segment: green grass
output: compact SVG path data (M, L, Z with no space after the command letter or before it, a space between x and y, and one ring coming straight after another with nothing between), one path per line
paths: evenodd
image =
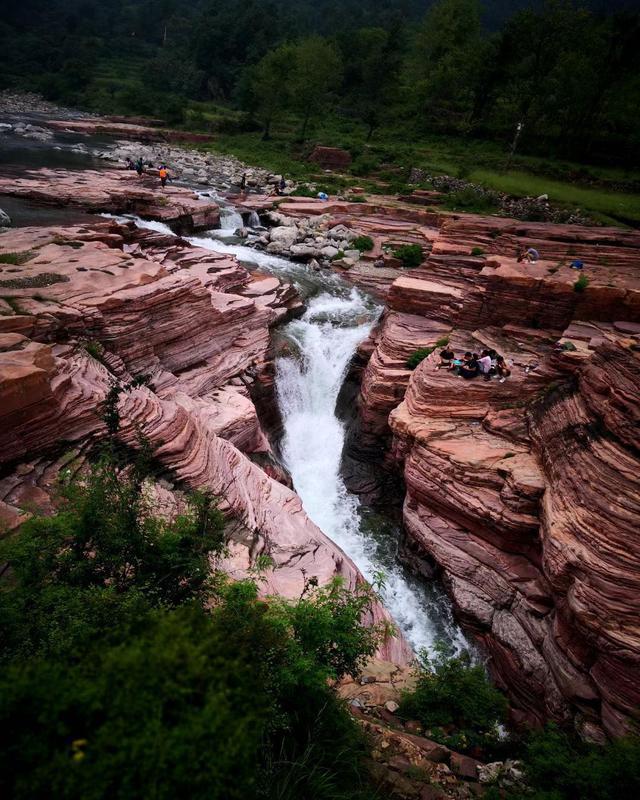
M583 272L575 282L573 287L575 292L581 293L586 289L589 284L589 280L587 276Z
M554 180L520 171L501 173L479 168L471 173L471 180L498 190L521 196L537 196L547 193L551 202L579 207L596 215L603 221L615 220L640 224L640 194L621 193L595 188L590 188L562 181Z
M387 185L366 187L373 193L389 190L388 182L398 183L407 178L409 169L414 166L436 174L453 174L490 188L517 196L536 196L548 194L552 203L582 209L604 224L640 224L640 194L616 192L609 188L585 185L577 175L593 181L639 180L640 176L634 173L519 155L514 161L515 169L504 172L505 150L499 143L441 137L430 137L407 142L407 137L392 128L376 133L370 145L365 144L365 129L354 122L332 118L315 127L307 144L296 143L297 124L294 119L285 120L274 128L271 141L263 142L259 132L218 135L213 147L216 151L235 155L245 162L263 167L297 180L310 180L317 168L305 161L314 143L347 148L355 156L353 173L341 188L347 185L367 185L362 169L363 164L371 164L371 172L365 177L382 179ZM485 206L468 208L461 202L455 209L489 213L491 209ZM206 116L212 118L223 111L219 107L207 109ZM544 172L566 175L566 179L547 177Z
M0 264L21 265L29 261L34 255L33 251L23 251L19 252L0 253Z

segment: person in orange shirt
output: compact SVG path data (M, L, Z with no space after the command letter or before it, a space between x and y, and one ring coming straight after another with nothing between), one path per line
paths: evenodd
M162 188L163 186L165 188L168 177L168 171L165 165L161 165L161 166L159 170L159 175Z

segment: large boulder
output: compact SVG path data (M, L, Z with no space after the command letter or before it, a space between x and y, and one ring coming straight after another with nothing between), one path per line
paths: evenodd
M290 248L297 240L298 236L298 232L296 228L291 226L281 226L272 229L270 234L271 242L279 244L284 248Z
M319 164L322 167L328 169L340 169L347 168L351 165L352 159L351 155L348 151L338 148L320 146L316 146L309 157L309 161Z

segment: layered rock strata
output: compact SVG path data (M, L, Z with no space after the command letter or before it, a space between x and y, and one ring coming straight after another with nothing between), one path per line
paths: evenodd
M219 224L219 206L210 200L200 198L191 190L171 185L161 188L157 176L149 175L138 176L134 170L86 170L80 173L59 169L40 168L15 175L0 175L0 195L7 195L52 205L77 207L94 212L133 213L145 218L160 221L170 225L180 232L189 232L214 227Z
M296 493L273 477L278 471L251 398L252 387L267 373L271 357L269 327L301 303L292 290L265 276L252 276L232 258L191 247L177 239L110 222L70 228L25 228L0 235L0 285L3 297L0 318L0 514L5 530L15 528L36 508L50 512L56 478L88 444L99 440L105 432L99 409L114 383L124 388L119 401L122 439L135 449L143 436L174 482L188 488L205 487L219 497L222 511L236 522L236 534L225 566L232 575L245 575L258 555L269 555L273 564L265 574L264 591L299 598L308 577L316 576L322 585L339 574L351 588L363 579L354 565L308 518ZM379 655L403 664L411 657L403 640L388 636ZM370 622L387 622L386 611L376 604ZM133 376L146 375L147 385L130 388Z
M497 218L443 218L424 265L402 273L387 290L387 311L361 355L369 360L362 379L358 441L349 449L351 486L369 498L379 499L385 487L366 466L401 471L404 481L405 556L418 572L442 575L462 620L490 652L493 676L511 693L514 720L539 724L549 718L574 723L585 736L597 739L627 731L637 713L640 670L640 644L636 600L640 578L640 550L634 533L638 519L640 453L636 439L640 390L640 238L636 232L517 223ZM504 381L465 380L438 368L438 351L446 340L457 354L492 348L506 356L513 373ZM518 265L514 255L523 243L533 243L544 256L537 265ZM434 351L412 372L407 366L407 358L420 347ZM585 263L586 287L573 288L579 274L569 266L578 254Z

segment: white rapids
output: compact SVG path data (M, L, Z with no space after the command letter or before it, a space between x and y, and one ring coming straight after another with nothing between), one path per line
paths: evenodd
M233 255L250 268L267 271L292 282L308 300L306 312L301 318L288 323L282 331L298 354L278 357L276 365L276 388L284 429L284 438L281 446L283 459L308 515L354 562L366 578L372 582L380 572L384 575L383 602L414 651L430 650L441 641L452 653L472 649L453 619L449 602L440 585L413 577L398 561L396 551L399 532L397 527L361 506L359 499L348 491L341 476L341 462L346 430L336 413L336 403L350 362L359 343L366 338L382 310L356 289L350 288L336 275L314 272L307 266L242 245L225 241L233 217L221 220L228 228L185 237L194 246ZM121 221L135 221L139 227L173 235L168 225L131 216L122 217L103 214Z
M371 581L381 571L384 575L383 602L414 650L430 649L440 640L455 652L468 648L468 644L452 618L449 605L440 589L414 579L397 561L395 551L398 531L383 531L377 537L365 520L358 498L346 489L340 470L346 428L336 415L336 402L351 359L359 343L366 338L380 311L355 289L349 290L339 293L324 293L310 300L304 316L286 325L285 333L296 346L300 356L280 357L277 362L277 391L285 432L282 447L283 458L307 513L322 530L350 556L367 579Z

